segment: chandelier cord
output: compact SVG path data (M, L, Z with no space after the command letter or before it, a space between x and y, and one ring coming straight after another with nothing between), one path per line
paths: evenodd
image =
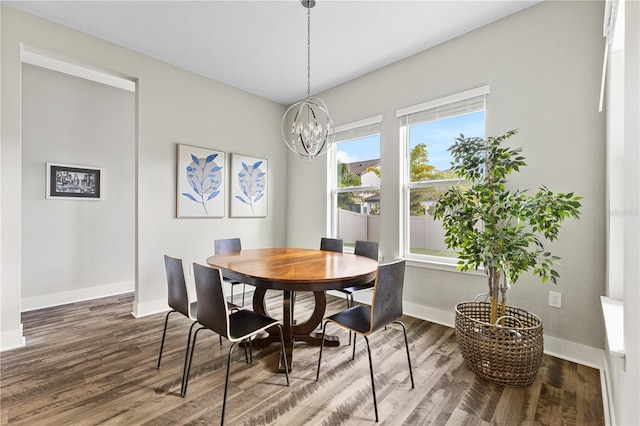
M307 35L308 33L307 42L307 95L307 99L311 98L310 97L310 75L311 77L310 66L311 63L310 58L310 8L307 8Z

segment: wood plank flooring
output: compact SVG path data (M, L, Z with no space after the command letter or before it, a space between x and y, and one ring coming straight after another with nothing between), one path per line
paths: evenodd
M136 319L131 316L133 295L129 294L23 313L23 324L28 346L1 353L1 425L186 425L219 424L229 342L219 345L217 335L207 331L200 332L186 399L179 396L186 339L190 321L174 313L170 319L161 368L156 370L164 313ZM536 381L527 388L504 387L479 379L465 366L458 350L453 329L405 316L416 387L411 389L401 328L390 328L371 337L380 423L391 425L604 425L599 371L546 355ZM295 347L290 387L286 387L284 375L277 372L278 345L254 350L254 364L245 364L243 350L234 351L225 423L235 425L347 425L375 424L366 349L363 339L359 339L355 360L351 362L351 347L347 345L347 333L329 327L328 332L339 335L343 346L325 349L319 383L315 381L319 348L300 344ZM295 313L301 318L310 311L312 299L300 292ZM268 292L267 306L274 317L280 314L281 298L277 292ZM344 309L345 301L328 295L328 313Z

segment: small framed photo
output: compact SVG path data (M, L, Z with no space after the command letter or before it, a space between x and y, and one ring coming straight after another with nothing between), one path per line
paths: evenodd
M102 179L102 168L51 163L46 163L47 170L46 175L46 199L53 199L94 200L103 200Z

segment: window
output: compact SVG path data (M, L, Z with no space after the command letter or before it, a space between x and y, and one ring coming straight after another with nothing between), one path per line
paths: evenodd
M404 217L403 230L403 251L404 257L450 263L456 263L456 253L446 248L444 241L444 230L440 222L435 220L432 215L435 203L440 195L453 185L467 185L451 169L451 157L448 149L461 134L467 137L485 137L485 96L489 90L488 85L461 93L400 110L395 113L401 121L401 141L405 148L403 182Z
M380 192L381 170L380 145L380 124L383 116L377 116L350 124L336 127L336 140L330 156L330 180L329 184L331 197L331 235L343 239L346 251L355 245L355 240L379 241L380 229Z

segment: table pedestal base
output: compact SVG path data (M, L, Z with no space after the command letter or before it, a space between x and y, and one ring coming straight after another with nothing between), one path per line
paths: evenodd
M322 321L326 307L326 296L324 291L314 291L315 306L311 317L305 322L299 324L295 322L294 317L295 292L289 291L283 291L283 332L288 363L290 372L293 359L293 346L295 341L305 342L309 345L316 346L320 346L322 341L322 334L315 331ZM280 343L279 331L275 326L267 330L269 336L257 338L251 343L255 347L261 347L269 345L272 343ZM256 288L253 297L253 311L265 315L266 315L265 300L266 288ZM336 336L325 336L324 346L339 346L339 338ZM281 372L284 372L283 358L281 357L279 368Z

